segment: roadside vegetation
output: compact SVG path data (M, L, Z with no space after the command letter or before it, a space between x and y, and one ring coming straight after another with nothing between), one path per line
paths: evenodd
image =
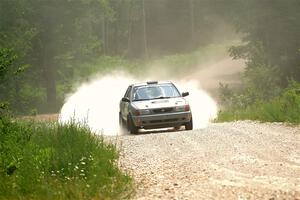
M94 134L84 125L80 125L73 122L64 125L57 122L34 122L24 121L14 118L6 102L0 102L0 199L127 199L133 194L133 189L132 178L121 170L118 165L119 153L115 145L104 142L103 137ZM9 77L10 72L15 64L17 58L9 49L0 51L0 81L5 82ZM22 66L14 69L13 75L17 76L22 72Z
M55 123L22 122L2 117L0 123L0 199L127 199L132 195L133 189L132 178L120 170L118 164L119 153L114 145L105 143L102 138L93 134L89 129L84 126L73 123L66 125L62 125Z
M264 100L260 97L252 95L257 95L260 93L256 92L254 93L249 91L247 92L238 92L231 90L227 87L222 85L221 87L222 97L221 96L224 109L219 112L217 121L221 122L224 121L247 120L258 120L264 122L284 122L296 124L300 123L300 84L293 81L290 85L286 88L277 96L272 97L267 100Z
M246 61L246 69L241 78L241 87L233 89L229 86L225 84L220 84L220 97L222 108L217 121L225 121L249 119L262 121L300 123L300 96L299 92L300 86L300 43L299 39L300 31L298 24L300 17L299 13L300 5L298 1L290 0L285 2L281 1L275 1L271 3L268 1L258 1L254 0L240 5L238 12L243 12L248 14L236 16L232 18L236 25L236 29L243 37L243 43L232 47L229 52L234 59L242 59Z

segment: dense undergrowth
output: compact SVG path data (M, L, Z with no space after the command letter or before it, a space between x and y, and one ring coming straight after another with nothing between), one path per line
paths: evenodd
M43 123L14 121L3 116L0 121L0 199L126 199L130 197L133 191L132 182L131 177L122 172L117 165L119 154L114 145L105 143L102 137L96 136L87 127L72 123L66 125L62 125L55 123Z
M246 120L256 120L264 122L277 122L300 123L300 84L293 81L289 86L281 91L279 95L275 95L269 98L262 98L258 91L254 92L244 91L240 93L233 93L231 90L224 86L223 85L221 91L222 93L222 101L225 107L219 113L217 121L221 122L223 121Z

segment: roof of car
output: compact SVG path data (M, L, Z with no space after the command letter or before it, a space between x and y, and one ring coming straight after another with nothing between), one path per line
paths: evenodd
M148 82L144 82L132 84L132 86L142 86L151 85L164 84L173 83L170 81L146 81Z

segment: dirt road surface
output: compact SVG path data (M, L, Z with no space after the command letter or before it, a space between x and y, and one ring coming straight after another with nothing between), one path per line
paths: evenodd
M135 178L137 186L137 193L134 199L271 199L300 199L300 127L293 127L276 124L244 121L239 122L212 124L205 129L190 131L153 132L145 134L120 136L122 154L121 165L131 173Z

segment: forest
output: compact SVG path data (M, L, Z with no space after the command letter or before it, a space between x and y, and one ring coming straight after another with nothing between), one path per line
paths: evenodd
M52 113L58 112L63 103L64 95L70 92L74 83L106 68L115 67L124 63L128 66L143 67L146 62L153 59L170 55L188 54L211 43L220 43L238 38L242 41L237 45L232 45L228 52L233 59L245 59L247 68L242 78L244 82L242 91L247 91L247 98L257 98L268 99L278 95L293 81L300 82L300 28L299 24L300 14L300 2L296 0L283 1L279 0L253 0L249 1L237 0L224 1L220 0L74 0L1 0L0 5L0 53L1 71L0 100L17 114ZM221 86L222 96L228 93L226 86Z

